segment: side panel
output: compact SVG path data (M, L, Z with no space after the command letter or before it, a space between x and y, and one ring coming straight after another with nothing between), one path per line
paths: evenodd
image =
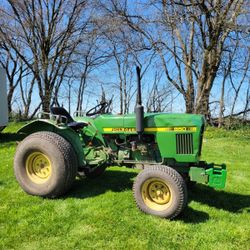
M32 122L21 128L18 132L19 133L23 133L27 135L37 132L42 131L48 131L56 133L60 135L64 138L70 142L75 151L77 155L79 166L82 166L84 162L83 152L82 145L79 135L73 130L72 129L65 126L58 126L50 122L43 120L37 120Z
M105 134L114 133L124 133L123 129L124 127L124 116L122 115L100 115L94 119L94 122L98 130Z
M200 152L201 134L201 129L204 125L204 121L202 115L184 114L149 113L144 113L144 134L151 134L155 135L155 141L157 144L160 151L161 158L166 161L185 163L194 163L198 161ZM136 134L136 120L134 114L129 114L127 115L101 115L91 120L89 126L84 129L84 131L87 135L95 137L102 141L106 134L112 134L127 135Z
M197 162L198 160L199 138L199 127L192 127L196 129L195 131L185 131L186 129L191 127L189 127L176 127L181 130L180 131L176 131L172 130L164 132L156 132L156 139L159 146L160 151L163 158L174 158L176 161L181 162Z
M154 134L156 137L156 141L159 147L160 152L162 158L169 159L173 159L179 162L197 162L199 157L200 138L201 128L203 124L203 120L202 116L197 115L181 114L145 114L144 123L144 134ZM124 115L124 128L129 131L124 131L127 133L136 133L135 129L132 131L135 126L135 117L131 115Z
M8 113L7 96L6 79L6 75L4 70L1 67L0 70L0 132L2 127L3 128L7 125L8 121Z

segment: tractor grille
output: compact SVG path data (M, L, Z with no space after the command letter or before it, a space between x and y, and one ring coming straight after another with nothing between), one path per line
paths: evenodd
M185 134L176 134L176 153L179 154L193 154L193 134L189 133Z

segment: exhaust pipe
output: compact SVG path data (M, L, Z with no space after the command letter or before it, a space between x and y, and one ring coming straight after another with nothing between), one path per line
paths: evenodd
M141 80L140 67L137 66L136 68L137 76L137 102L135 110L136 118L136 130L138 135L138 139L141 140L142 140L142 136L144 129L143 118L144 120L144 108L142 104L141 91Z

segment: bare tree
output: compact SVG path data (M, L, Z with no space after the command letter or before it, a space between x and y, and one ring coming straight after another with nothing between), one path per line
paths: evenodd
M88 84L88 78L92 72L102 65L104 65L110 58L108 52L101 49L103 42L102 38L95 28L93 28L93 31L86 35L84 39L75 53L74 58L76 63L72 65L73 68L72 73L76 79L78 79L79 83L79 87L77 97L77 110L81 112L83 111L84 92Z
M32 101L32 97L36 78L31 74L31 79L29 78L29 74L27 74L26 77L22 77L19 84L20 88L20 92L23 105L23 113L22 115L24 119L28 119L28 118L32 119L40 107L41 105L41 101L38 105L34 110L30 116L30 110Z
M231 117L234 116L235 109L237 101L239 97L240 91L242 88L247 79L250 67L250 53L246 54L246 56L242 55L245 58L243 67L240 69L239 70L241 74L238 73L233 75L231 73L229 77L233 92L234 92L234 98L232 93L232 96L231 94L233 101L230 114ZM249 81L247 81L248 86L249 85Z
M87 1L79 0L50 0L46 1L36 0L22 1L7 0L0 3L0 9L1 16L0 23L0 33L10 48L16 52L16 53L33 73L38 85L39 93L42 103L43 110L48 112L53 91L56 81L62 81L64 73L71 62L71 58L73 53L80 42L79 36L86 31L89 18L89 14L87 14ZM15 40L21 45L17 47ZM20 50L20 46L25 48ZM61 76L59 80L57 76Z
M145 15L140 7L138 12L135 8L128 7L127 1L109 1L105 8L110 15L119 15L122 21L128 25L134 31L143 35L147 49L152 48L157 52L162 62L167 79L182 95L185 101L187 113L201 113L208 116L209 112L209 99L211 91L225 51L228 45L228 36L233 36L239 30L238 20L243 11L245 3L241 0L221 1L207 0L209 1L187 0L181 1L165 0L163 1L151 1L150 4L144 4L147 10ZM141 7L144 3L140 3Z
M166 68L166 74L168 78L174 85L184 96L186 104L186 108L187 112L201 113L209 116L209 101L210 93L219 69L225 51L229 45L230 40L228 40L229 35L237 31L237 19L242 13L243 1L177 1L179 2L169 1L169 4L163 4L164 16L164 20L167 22L172 34L173 46L167 46L168 51L173 55L179 77L178 83L174 79ZM171 11L166 10L170 6ZM195 85L197 86L195 90Z
M166 85L166 84L163 85L160 83L162 78L162 72L156 71L154 76L154 80L153 85L149 84L149 90L150 88L149 94L147 98L146 108L147 112L163 112L168 110L168 111L172 109L173 97L173 90L170 85Z
M221 86L220 101L220 105L218 123L218 127L222 127L224 122L223 120L224 116L225 108L225 90L227 81L231 73L232 73L233 61L235 58L239 43L237 42L239 41L237 38L236 43L232 51L228 50L228 54L227 58L225 55L224 59L221 64L222 78Z
M119 113L122 114L128 113L129 111L130 102L131 98L130 98L132 87L132 79L133 73L131 69L130 55L128 50L127 49L120 51L119 50L119 45L114 42L112 42L112 55L116 64L119 83L114 85L117 85L118 90L120 99L120 109Z
M221 83L220 102L217 98L211 103L219 103L219 109L218 126L221 127L226 123L224 118L230 118L226 120L228 125L230 126L231 122L235 120L234 116L244 115L248 105L248 99L242 100L245 98L244 91L246 89L246 96L248 96L249 75L250 63L250 56L249 49L243 42L243 45L238 37L234 37L234 41L231 47L228 47L224 57L221 63L221 67L217 74L222 78ZM225 101L225 96L226 90L228 93L228 99L229 100ZM216 95L218 95L219 86L214 85L217 87ZM213 122L217 123L217 119L218 118L214 117Z
M248 115L250 111L250 78L248 81L248 85L245 97L245 105L243 115L243 119L245 120L249 119Z

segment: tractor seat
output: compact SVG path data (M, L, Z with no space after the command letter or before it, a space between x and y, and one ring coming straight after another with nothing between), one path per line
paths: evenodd
M67 110L62 107L51 107L50 110L51 114L65 117L67 118L67 126L73 129L73 130L77 130L81 129L86 126L88 126L88 123L82 122L78 122L74 121L74 120L68 112Z

